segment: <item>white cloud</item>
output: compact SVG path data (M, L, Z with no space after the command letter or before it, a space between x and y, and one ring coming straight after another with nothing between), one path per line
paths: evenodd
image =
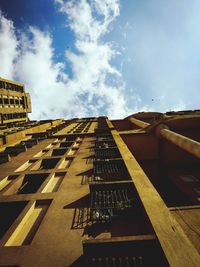
M0 57L1 61L0 68L0 75L4 77L7 77L11 79L13 78L13 71L14 61L17 55L17 40L15 35L14 30L13 22L5 18L0 9Z
M74 32L76 36L76 40L75 45L79 53L74 53L70 51L66 51L66 57L70 60L73 71L74 82L76 83L76 90L80 90L83 94L87 94L86 101L90 108L91 108L93 102L90 100L94 97L102 98L104 110L105 113L112 117L123 116L128 112L123 93L123 83L120 72L110 64L111 59L116 56L117 52L113 48L112 44L108 43L102 42L102 38L109 30L109 26L112 21L114 21L119 14L119 2L115 0L98 1L98 0L91 1L91 4L86 0L66 2L59 0L59 5L60 11L66 14L70 22L69 26ZM101 17L99 18L96 14L97 14Z
M89 2L85 0L75 1L69 1L55 0L60 12L64 13L69 22L67 26L74 30L76 53L66 49L66 61L55 63L54 58L55 52L52 46L52 36L47 32L43 32L36 28L30 26L27 32L23 32L17 37L15 29L12 22L1 15L0 40L2 58L5 60L5 66L0 65L0 73L5 77L18 80L25 83L27 90L31 93L33 109L33 115L30 117L39 119L49 118L86 116L101 115L107 115L113 118L126 116L129 111L124 96L124 83L120 73L110 62L117 54L111 43L101 41L102 37L109 32L109 27L119 14L119 4L118 0L107 0L103 1L95 0ZM64 70L66 62L70 62L72 70L72 78L69 78Z

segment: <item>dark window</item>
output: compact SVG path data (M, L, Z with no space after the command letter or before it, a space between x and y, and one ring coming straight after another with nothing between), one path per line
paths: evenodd
M25 97L23 96L22 98L23 108L25 108Z
M64 147L68 148L72 146L74 142L72 141L68 141L60 143L60 147Z
M43 159L42 161L39 169L51 169L55 168L55 167L60 159L61 158L54 158L52 159Z
M13 105L14 103L14 99L12 98L10 98L10 104Z
M15 85L13 84L11 84L11 90L15 91L13 90L15 90Z
M5 105L9 104L9 102L8 98L4 98L4 103Z
M20 187L18 189L17 194L28 194L37 192L37 191L42 184L45 180L49 174L27 174L29 175L25 175L25 176Z
M53 149L52 156L56 156L63 155L67 152L67 149Z

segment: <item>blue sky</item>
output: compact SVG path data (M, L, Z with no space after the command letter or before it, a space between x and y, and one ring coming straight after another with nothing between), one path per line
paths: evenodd
M31 119L64 118L106 115L112 118L122 118L139 111L161 111L189 109L199 109L200 99L199 89L200 81L200 1L176 0L161 1L157 0L73 0L69 1L59 0L37 0L33 1L21 0L0 0L0 56L1 60L0 69L0 76L22 82L31 94L33 110Z

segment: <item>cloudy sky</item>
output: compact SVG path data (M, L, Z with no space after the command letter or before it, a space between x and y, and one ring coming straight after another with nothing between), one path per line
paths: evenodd
M200 108L200 0L194 0L124 0L4 0L0 0L0 76L9 79L25 83L26 90L30 92L32 101L32 119L64 118L106 115L112 118L122 118L139 111L162 111Z

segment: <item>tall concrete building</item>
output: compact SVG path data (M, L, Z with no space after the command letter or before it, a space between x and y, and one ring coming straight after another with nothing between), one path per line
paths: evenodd
M5 127L1 134L0 171L0 266L21 267L37 266L42 267L66 266L131 267L200 266L200 244L199 240L200 218L199 214L200 206L200 167L199 163L200 153L200 111L182 111L178 112L159 113L151 112L135 114L121 120L110 120L106 117L79 118L42 121L35 121L23 120L6 124L2 123Z

